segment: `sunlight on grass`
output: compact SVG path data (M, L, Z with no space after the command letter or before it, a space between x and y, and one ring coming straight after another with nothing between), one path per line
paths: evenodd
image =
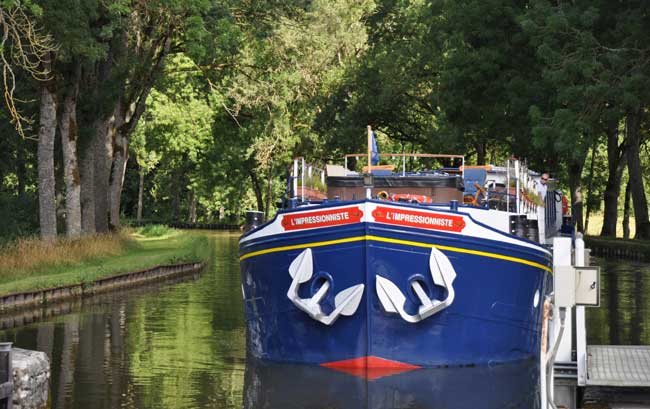
M137 271L163 264L204 261L208 260L211 250L208 238L205 234L175 230L164 236L151 238L145 238L133 233L129 233L95 236L74 241L61 240L54 244L47 244L35 239L20 241L3 248L0 254L0 294L55 287L64 285L81 284L114 274Z
M16 273L23 273L33 271L43 266L50 266L73 265L79 262L101 257L116 256L123 253L133 240L129 235L124 234L110 234L96 235L76 240L62 239L54 243L44 242L37 238L28 238L15 241L0 249L0 271L3 277L9 276Z
M165 225L157 224L152 225L148 225L140 228L136 231L136 235L148 238L158 238L170 236L177 233L177 230L169 227Z
M603 220L603 214L600 212L591 214L589 222L588 229L586 232L587 235L595 236L599 236L601 232L602 228ZM616 237L623 238L622 216L619 216L617 223L617 232ZM635 221L634 216L630 216L630 237L633 238L635 233Z

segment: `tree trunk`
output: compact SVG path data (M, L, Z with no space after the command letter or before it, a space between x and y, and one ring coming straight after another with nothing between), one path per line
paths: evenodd
M479 142L475 144L475 146L477 154L477 165L485 165L486 157L486 152L487 148L485 142Z
M180 212L181 196L180 187L175 188L174 196L172 202L172 220L175 222L180 222Z
M81 221L83 234L88 235L93 235L96 231L95 208L95 191L94 186L95 180L94 176L95 170L94 149L92 145L93 140L82 152L80 159L80 169L81 191L80 201L81 203Z
M65 200L66 214L66 230L68 238L78 238L81 234L81 221L80 180L77 156L77 134L76 111L76 90L72 90L65 98L62 115L60 119L59 127L61 134L62 147L64 164L64 180L66 188Z
M625 239L630 239L630 207L631 195L630 182L628 181L626 185L624 204L623 219L622 224L623 222L623 235Z
M648 214L647 202L643 184L642 171L640 157L640 142L641 137L640 133L641 111L629 112L626 119L626 129L627 139L626 154L632 200L634 211L636 232L635 239L646 239L650 238L650 224Z
M598 144L597 140L592 147L591 157L590 170L588 178L587 191L586 199L587 205L584 230L588 233L588 229L590 216L593 205L593 200L592 194L593 188L594 170L595 162L595 154Z
M601 236L607 236L616 237L618 212L618 199L620 194L622 174L626 164L625 149L625 140L619 145L618 141L619 137L619 125L618 120L611 122L608 127L607 136L608 177L604 194L604 216Z
M93 138L94 160L94 189L95 219L95 227L97 233L106 233L109 229L108 221L110 168L112 157L112 123L114 118L101 119L95 122L95 133Z
M121 196L128 158L128 151L129 137L134 131L146 107L146 101L150 93L158 74L163 70L166 58L171 50L171 41L170 30L160 40L162 45L148 75L144 76L143 85L133 85L134 91L117 105L115 119L115 135L110 192L110 220L111 228L120 229L120 206Z
M574 157L570 159L568 169L569 185L572 201L572 212L577 231L584 233L583 214L582 174L586 155L586 148L583 152L579 152L579 157Z
M249 170L249 174L251 178L252 184L253 189L256 197L257 205L257 210L260 212L264 212L264 204L262 192L257 175L254 170Z
M189 193L189 222L192 223L196 223L197 217L196 201L196 197L195 193L193 189L191 189Z
M273 169L272 162L269 166L268 176L267 181L267 190L266 203L264 213L264 220L268 220L269 218L269 214L271 206L273 193L272 185L273 179Z
M137 217L137 221L142 221L143 204L144 184L144 180L145 174L143 169L141 167L139 174L139 183L138 194Z
M40 112L39 141L38 139L38 178L39 200L39 212L40 230L41 238L46 241L55 241L57 234L57 226L55 196L54 148L55 135L56 131L56 106L55 95L51 88L51 82L45 82L41 89Z
M115 135L114 151L113 166L110 189L110 224L111 229L118 229L121 227L120 218L120 212L121 196L128 158L128 140L121 132L117 131Z

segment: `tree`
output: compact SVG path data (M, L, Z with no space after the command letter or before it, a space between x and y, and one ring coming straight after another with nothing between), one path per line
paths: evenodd
M31 16L27 13L40 14L41 9L28 0L23 2L16 0L1 0L0 5L0 28L2 32L2 37L0 41L0 62L2 66L3 92L5 104L16 130L21 137L25 137L25 123L30 124L32 120L24 116L18 107L15 95L16 85L16 73L14 68L18 68L28 73L35 79L39 81L47 81L49 73L45 69L44 59L47 54L56 50L56 46L49 35L43 34Z
M42 240L51 241L56 240L57 232L57 225L55 203L54 149L54 145L56 125L56 111L55 92L53 88L52 80L42 82L41 86L40 111L40 122L38 140L38 176L40 232ZM49 74L51 65L49 57L45 56L43 63L43 71Z

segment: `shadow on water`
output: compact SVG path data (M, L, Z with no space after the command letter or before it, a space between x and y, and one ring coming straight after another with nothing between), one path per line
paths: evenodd
M586 312L588 344L635 345L650 345L650 265L646 263L623 260L596 258L592 263L601 266L601 306L597 308L587 308Z
M538 368L533 361L525 361L489 367L435 368L420 369L371 380L317 366L266 363L255 359L248 359L245 380L244 409L270 408L279 409L323 408L350 409L394 409L401 408L418 409L445 408L474 409L498 409L509 408L536 409Z
M28 318L33 324L0 332L0 340L14 341L17 347L46 351L52 360L51 401L52 408L286 408L534 408L538 391L536 366L530 362L480 368L454 368L418 370L368 381L352 375L323 368L292 365L270 365L246 359L244 322L237 255L237 234L218 233L210 235L215 250L211 265L198 277L171 285L160 285L62 306L50 313L45 311ZM650 344L650 264L601 260L597 261L602 267L602 307L587 309L589 344Z

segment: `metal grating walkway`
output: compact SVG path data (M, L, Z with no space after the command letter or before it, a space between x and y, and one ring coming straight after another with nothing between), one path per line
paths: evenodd
M587 347L587 385L592 386L644 387L650 387L650 346L625 346L593 345Z

